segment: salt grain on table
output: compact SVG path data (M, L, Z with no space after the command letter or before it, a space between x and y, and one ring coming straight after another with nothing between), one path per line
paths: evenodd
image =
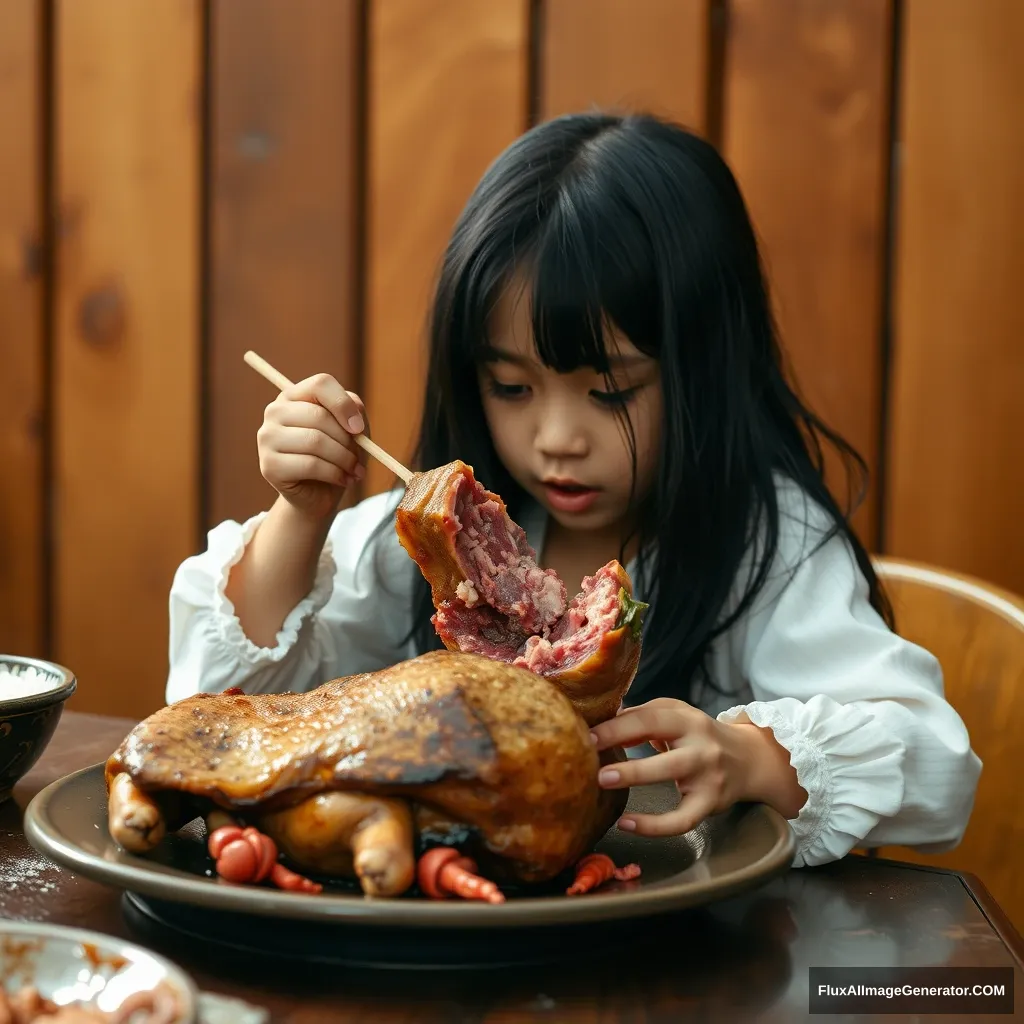
M16 889L26 889L36 896L48 894L57 891L59 884L58 876L61 868L51 862L35 856L30 856L10 861L0 861L0 892L10 892Z

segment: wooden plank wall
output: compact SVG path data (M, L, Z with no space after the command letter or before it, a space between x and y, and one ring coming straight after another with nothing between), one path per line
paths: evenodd
M630 4L614 0L551 0L541 5L538 26L537 111L539 120L596 107L624 110L643 109L674 120L701 134L707 129L711 52L711 0L636 0Z
M903 38L900 125L900 182L896 213L895 307L886 510L886 547L898 555L946 565L1024 594L1024 544L1020 537L1024 496L1024 309L1020 299L1024 268L1021 240L1024 236L1024 133L1020 130L1024 96L1024 5L1012 0L967 4L954 0L908 0Z
M3 381L3 399L0 403L0 554L0 651L42 656L45 651L44 560L44 445L43 228L43 140L45 128L42 3L38 0L10 0L0 6L0 123L4 140L0 148L0 377Z
M276 395L271 386L242 363L243 352L252 348L295 381L325 369L354 389L358 371L359 286L358 217L361 24L360 4L354 0L245 0L214 0L210 16L208 341L206 525L229 519L243 521L272 503L274 493L260 475L255 438L265 407Z
M80 678L74 706L82 710L118 709L125 715L143 715L162 701L167 647L167 592L176 565L194 549L200 479L199 408L199 139L201 80L201 8L196 0L67 0L55 6L55 211L57 231L53 356L53 655Z
M1014 512L1023 506L1021 314L1015 295L1024 211L1015 185L1024 156L1015 122L1024 94L1019 53L1024 27L1016 0L634 0L148 0L144 14L135 0L9 0L0 6L0 178L0 358L7 397L0 409L0 474L17 485L0 487L0 651L41 652L66 660L82 678L79 708L141 715L160 704L166 670L167 594L176 566L204 544L204 530L226 518L245 519L272 500L256 464L255 435L274 390L240 362L251 346L295 378L326 368L366 398L375 438L407 457L419 414L425 322L434 274L452 223L486 165L530 123L578 108L644 106L678 119L719 144L744 189L763 247L785 343L804 394L864 453L877 479L856 526L873 548L944 564L1024 592L1024 548L1016 540ZM362 494L391 485L388 475L374 468Z
M370 5L368 38L368 104L366 296L363 392L375 440L404 463L412 451L421 407L426 319L432 286L447 238L466 199L491 160L527 127L529 0L390 0ZM373 462L367 471L367 494L395 484L391 473Z
M726 46L722 106L722 151L739 179L761 240L778 322L797 381L811 407L855 446L866 460L873 477L879 472L884 266L887 224L892 0L857 0L851 3L822 3L812 0L732 0ZM873 488L854 519L861 538L877 547L877 490ZM833 474L841 468L833 458L828 467ZM846 499L845 487L837 486L834 493Z

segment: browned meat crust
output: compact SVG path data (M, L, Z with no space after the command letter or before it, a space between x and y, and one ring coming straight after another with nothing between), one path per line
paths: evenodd
M531 672L475 655L435 651L387 669L328 682L310 693L269 695L199 694L160 710L135 727L106 762L108 786L123 772L144 792L179 791L255 818L299 803L312 794L340 790L407 798L475 831L482 845L512 877L527 881L549 879L570 865L608 829L622 809L625 794L602 791L597 784L598 759L586 725L567 698L546 680Z

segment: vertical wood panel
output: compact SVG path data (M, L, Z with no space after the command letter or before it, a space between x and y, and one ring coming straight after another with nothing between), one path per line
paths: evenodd
M881 344L888 151L892 0L774 0L732 0L730 12L723 87L723 151L739 179L760 236L784 344L802 392L813 408L863 454L873 474L871 494L854 521L860 537L870 546L876 545L877 463L881 409L882 353ZM845 501L845 488L833 489ZM840 468L833 459L829 472Z
M1022 111L1024 107L1024 6L1015 0L965 4L955 0L909 0L905 16L893 367L886 547L893 553L973 574L1024 594L1024 545L1019 537L1024 505L1024 307L1022 303L1024 216Z
M677 121L696 131L705 131L709 59L709 0L545 0L542 7L539 115L543 119L593 108L642 109Z
M227 518L242 520L271 504L275 494L260 475L255 436L274 390L242 362L243 351L252 347L293 380L327 370L353 391L358 388L356 236L357 128L360 49L358 0L215 0L212 10L211 246L208 518L212 524Z
M370 5L369 54L370 59L366 349L363 393L375 440L402 461L409 457L418 424L425 366L425 324L437 267L458 213L489 162L527 126L528 0L387 0ZM366 493L373 493L392 485L392 475L374 462L367 473Z
M198 324L197 298L200 47L200 4L194 0L64 0L56 6L57 182L61 237L58 258L55 388L55 654L79 675L77 709L142 716L162 704L167 665L167 596L175 568L196 546L197 506Z
M42 485L43 347L41 308L41 193L43 185L40 147L42 127L40 9L39 0L6 0L0 7L0 123L3 127L0 149L0 371L4 383L0 408L0 652L41 656L43 652L43 494Z

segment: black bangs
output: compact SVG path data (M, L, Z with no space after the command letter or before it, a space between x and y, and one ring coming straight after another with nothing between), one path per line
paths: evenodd
M531 198L505 194L506 204L499 210L482 201L469 245L462 246L463 265L455 273L458 309L450 342L455 357L477 363L489 359L493 312L506 288L522 286L529 290L535 344L542 363L557 372L570 372L585 366L606 374L610 372L605 328L616 327L642 352L657 358L662 343L659 316L664 294L645 216L623 187L621 168L605 166L600 159L604 146L598 138L567 162L558 175Z
M655 358L659 355L660 333L657 315L661 290L646 227L638 211L619 192L615 181L601 182L600 168L583 159L574 174L563 181L557 202L540 234L533 260L532 320L536 347L543 363L557 372L569 372L586 366L606 375L610 372L605 329L608 325L620 329L639 350Z
M603 325L606 318L611 318L606 284L600 272L601 258L593 225L569 197L563 197L541 236L533 263L532 322L535 343L541 362L557 372L569 372L582 367L591 367L606 374L609 369Z

